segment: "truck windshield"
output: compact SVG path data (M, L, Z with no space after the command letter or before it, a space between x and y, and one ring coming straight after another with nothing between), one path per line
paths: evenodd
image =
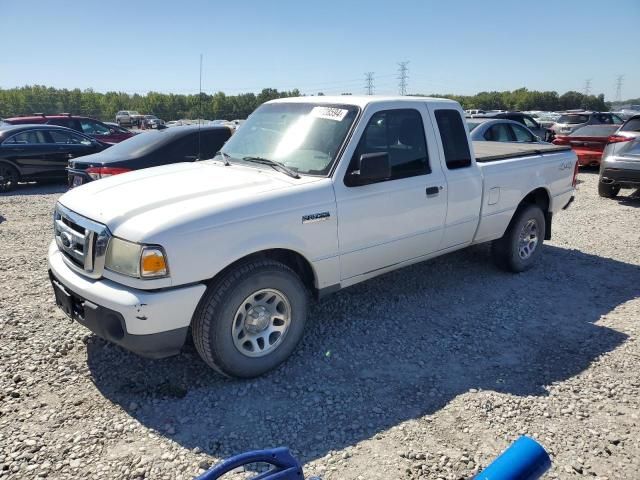
M231 162L240 161L244 158L261 158L277 161L299 174L318 175L327 175L358 113L358 108L351 105L296 103L269 103L259 107L227 142L221 151L229 157Z

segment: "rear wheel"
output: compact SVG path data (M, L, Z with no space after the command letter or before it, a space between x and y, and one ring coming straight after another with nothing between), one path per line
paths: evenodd
M607 184L599 182L598 186L598 190L599 196L606 198L615 198L618 194L621 188L622 187L612 184Z
M17 184L20 178L18 170L14 167L8 164L0 163L0 192L4 192L12 190Z
M302 337L307 314L307 289L297 275L286 265L269 259L249 261L230 270L221 279L210 286L195 312L192 323L192 334L195 347L202 358L208 365L226 376L248 378L260 375L276 367L291 355Z
M546 227L545 217L540 207L536 205L529 205L518 209L503 237L493 242L492 247L492 253L497 265L506 270L518 273L530 269L534 265L541 253L542 244L545 237Z

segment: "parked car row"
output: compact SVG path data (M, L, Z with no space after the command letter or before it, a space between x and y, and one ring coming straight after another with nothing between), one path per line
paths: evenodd
M194 161L213 157L231 135L234 129L224 126L187 127L182 129L153 130L135 135L130 135L128 139L114 145L65 127L45 123L41 124L4 124L0 129L0 191L12 190L19 181L58 181L67 179L71 187L107 176L147 167L172 163ZM77 161L82 156L83 162Z
M54 115L36 114L28 116L22 116L3 119L4 123L15 125L42 124L51 125L55 125L69 128L99 140L104 143L112 144L117 143L132 137L135 133L120 127L107 124L89 117L72 115L67 113Z
M604 125L600 124L583 126L566 135L559 135L554 139L553 143L559 145L570 145L576 153L581 166L599 166L603 158L608 155L607 151L615 150L615 147L609 148L614 145L629 142L640 136L640 115L631 118L622 124Z

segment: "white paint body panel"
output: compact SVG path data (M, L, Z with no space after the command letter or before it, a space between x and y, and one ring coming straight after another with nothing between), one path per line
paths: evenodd
M379 274L476 243L501 238L518 204L530 192L540 187L549 192L553 214L565 205L573 193L572 180L573 170L565 166L577 160L571 151L477 164L459 170L447 170L434 111L440 108L455 109L465 118L460 105L449 100L408 97L308 97L273 101L354 104L362 110L349 140L330 177L291 178L266 166L225 165L215 161L170 165L133 172L90 183L64 194L59 201L70 210L106 226L114 236L135 242L161 245L166 250L171 277L167 279L141 281L106 271L103 280L89 280L65 267L54 243L49 251L50 266L63 283L95 303L120 311L138 334L178 328L189 324L195 307L205 288L203 283L235 261L253 253L270 249L289 249L307 258L314 272L316 288L345 287ZM378 110L412 108L419 111L423 119L432 173L359 187L346 187L343 177L368 119ZM133 308L143 302L158 320L143 325L131 318ZM303 223L302 216L329 213L322 221ZM428 198L424 190L437 185L440 194Z

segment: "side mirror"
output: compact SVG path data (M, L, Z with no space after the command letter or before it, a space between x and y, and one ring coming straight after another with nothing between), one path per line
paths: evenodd
M115 134L116 133L115 129L111 128L109 130L111 134Z
M387 152L382 152L378 153L374 153L362 154L358 160L358 169L352 172L350 176L351 180L354 185L365 185L388 179L391 175L391 169L389 160L389 156Z
M542 139L539 135L535 135L535 138L537 142L541 142L542 140Z

